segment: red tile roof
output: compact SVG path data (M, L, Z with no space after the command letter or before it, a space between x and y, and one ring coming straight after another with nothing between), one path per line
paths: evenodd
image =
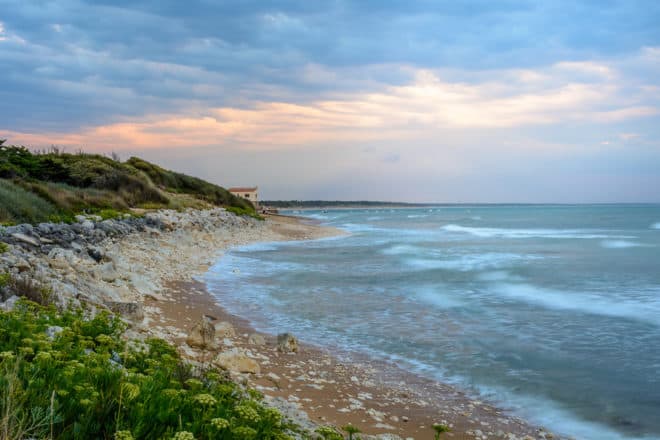
M230 192L252 192L257 191L257 188L259 187L235 187L227 189Z

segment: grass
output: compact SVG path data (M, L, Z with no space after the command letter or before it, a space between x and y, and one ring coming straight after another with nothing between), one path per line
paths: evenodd
M9 248L7 244L3 242L0 242L0 254L2 254L8 251L9 249Z
M181 360L174 348L163 340L152 339L142 343L127 343L123 336L125 326L120 320L107 314L88 317L83 310L68 310L61 312L26 301L21 301L13 312L0 312L0 439L28 438L71 439L93 438L106 439L264 439L279 440L290 439L290 428L278 411L264 406L257 392L243 389L227 379L220 370L195 370Z
M8 273L0 273L0 300L4 301L13 295L30 300L41 305L51 305L53 296L51 289L40 284L28 277L18 277Z
M126 213L132 208L151 209L167 208L178 209L218 206L233 207L249 215L256 215L253 206L247 201L231 194L223 188L198 178L167 170L141 159L133 157L125 162L94 154L68 154L53 150L49 152L33 152L24 147L6 146L0 140L0 223L36 223L44 221L72 221L75 215L81 213L93 214L108 211Z
M46 221L53 216L58 215L59 211L53 204L48 201L12 182L7 180L0 179L0 222L7 223L23 222L34 223L42 222Z

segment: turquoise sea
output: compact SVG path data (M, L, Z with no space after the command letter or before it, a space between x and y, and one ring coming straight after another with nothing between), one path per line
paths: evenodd
M235 249L217 262L206 275L208 287L229 311L251 320L260 331L291 331L318 345L337 345L395 363L408 370L457 385L552 430L584 439L660 439L660 205L454 205L407 209L366 209L293 212L351 232L350 236L315 241L261 244Z

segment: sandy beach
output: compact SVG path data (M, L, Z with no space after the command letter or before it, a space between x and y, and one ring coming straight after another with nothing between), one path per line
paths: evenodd
M534 427L484 402L472 399L453 387L407 373L394 365L374 361L353 352L348 361L341 347L324 349L305 344L305 335L295 335L301 342L298 353L282 353L277 350L276 335L264 335L265 345L250 343L249 338L255 332L248 321L226 312L200 281L196 280L220 254L234 246L260 241L303 240L322 238L345 233L338 230L322 227L298 218L282 216L268 216L266 222L247 234L224 237L220 233L211 240L207 236L201 253L193 253L196 241L190 241L191 253L180 245L176 247L181 258L170 262L170 267L160 280L152 280L163 284L158 297L150 296L145 299L145 318L139 330L167 339L180 346L183 355L192 360L211 363L216 353L224 348L239 348L260 364L260 374L235 374L237 380L245 381L263 393L277 406L300 423L310 428L317 424L345 425L349 422L367 434L392 434L405 438L432 439L433 423L445 423L453 429L447 436L454 438L551 438L552 434L541 428ZM211 315L219 322L230 322L236 334L225 336L217 351L193 350L185 344L187 332L204 315ZM123 250L124 255L133 255L134 243L128 242Z
M433 439L433 423L442 423L451 427L446 437L460 439L539 439L556 437L547 430L532 425L487 403L471 398L456 388L409 373L395 365L370 359L359 353L349 353L341 347L308 345L304 334L293 335L298 342L297 351L278 351L277 335L257 335L248 321L228 313L222 306L222 292L211 295L200 280L210 266L232 248L252 243L291 240L310 240L343 235L344 231L321 226L307 219L275 215L266 217L265 221L231 215L221 209L206 211L161 211L149 213L143 222L124 235L112 235L95 241L93 232L105 227L110 231L126 227L122 222L106 223L82 219L79 226L49 226L12 236L15 243L0 263L38 281L48 282L61 304L84 303L97 309L108 309L121 314L130 325L127 336L133 338L159 337L174 343L183 357L202 367L220 365L219 358L241 359L249 367L227 367L235 381L255 388L265 395L265 399L296 423L312 431L319 425L343 426L350 423L362 430L364 438L397 439ZM213 348L194 348L186 341L191 329L202 320L212 320L215 327ZM87 240L88 247L61 242L60 248L53 242L69 230L78 230L76 242ZM283 327L278 333L290 331Z

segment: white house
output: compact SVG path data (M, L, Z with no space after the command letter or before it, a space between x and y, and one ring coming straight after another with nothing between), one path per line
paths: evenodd
M228 191L234 195L248 200L258 207L258 187L254 187L237 187L229 188Z

